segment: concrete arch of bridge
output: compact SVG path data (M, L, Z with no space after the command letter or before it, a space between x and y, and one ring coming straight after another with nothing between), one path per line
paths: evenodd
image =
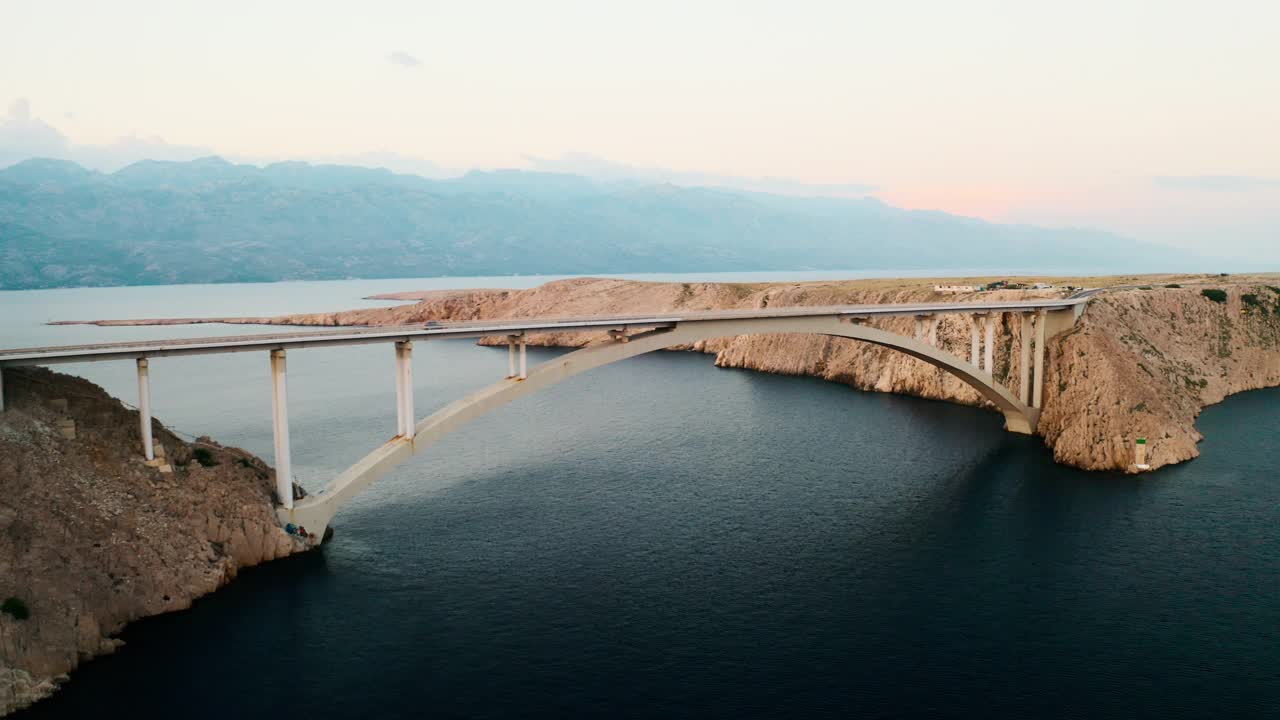
M339 475L323 491L298 501L293 509L278 509L282 522L305 526L311 534L322 532L338 509L382 475L465 424L519 398L527 396L579 374L629 358L675 346L691 344L701 340L750 334L789 333L816 334L854 339L897 350L951 373L971 386L1003 413L1008 431L1032 435L1040 412L1026 405L984 371L947 352L919 340L832 317L766 318L681 322L671 328L656 330L634 336L627 341L591 346L558 357L532 369L525 380L504 379L445 406L416 424L414 438L396 437Z

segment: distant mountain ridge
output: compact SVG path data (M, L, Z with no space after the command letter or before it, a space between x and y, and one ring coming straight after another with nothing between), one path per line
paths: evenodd
M1140 244L1109 233L995 224L940 212L899 210L875 199L805 198L711 188L596 181L582 176L514 170L476 171L455 179L439 180L361 167L286 162L257 167L211 157L185 162L142 161L106 175L63 160L31 159L0 170L0 289L50 287L461 275L560 274L976 267L1095 267L1100 263L1142 265L1154 252L1174 262L1178 253Z

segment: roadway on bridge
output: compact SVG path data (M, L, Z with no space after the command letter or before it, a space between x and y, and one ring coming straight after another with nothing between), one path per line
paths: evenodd
M1019 313L1068 309L1089 302L1084 294L1072 297L979 303L928 303L782 307L778 308L608 315L550 318L524 318L461 322L434 322L400 326L364 327L227 336L155 340L32 348L0 349L0 366L39 365L122 359L351 345L408 340L450 339L534 333L613 329L624 330L670 327L683 323L754 319L820 317L879 318L939 314Z

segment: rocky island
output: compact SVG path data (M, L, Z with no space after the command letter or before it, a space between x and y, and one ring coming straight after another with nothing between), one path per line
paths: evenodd
M141 439L137 414L88 381L38 368L12 368L4 371L5 412L0 413L0 665L0 717L51 694L83 660L114 651L122 642L114 637L129 621L189 607L194 600L228 583L242 568L302 551L306 546L281 528L274 514L273 471L261 460L239 449L220 446L207 438L186 442L155 421L152 434L164 460L147 465L140 456Z

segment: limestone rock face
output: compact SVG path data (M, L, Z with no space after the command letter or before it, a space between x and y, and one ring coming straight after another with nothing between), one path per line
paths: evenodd
M1058 461L1090 469L1133 470L1133 442L1141 436L1148 440L1148 463L1155 468L1197 457L1200 435L1193 423L1202 408L1237 392L1280 385L1280 289L1264 285L1218 286L1226 292L1225 303L1207 299L1198 288L1160 288L1109 293L1093 301L1077 326L1049 343L1050 358L1045 383L1045 410L1038 427Z
M174 467L169 474L143 464L138 415L88 381L36 368L17 368L4 370L5 413L0 413L0 598L17 597L26 604L31 615L22 620L0 613L0 716L49 695L81 661L115 650L121 641L111 638L133 619L189 607L193 600L227 583L240 568L287 555L304 547L281 529L273 511L273 474L262 461L242 451L202 442L212 466L204 467L193 459L193 446L154 422L153 435ZM58 420L74 417L77 435L69 439L59 430Z
M1239 391L1280 385L1280 289L1261 282L1230 282L1200 275L1192 279L1164 278L1189 283L1184 287L1144 286L1105 292L1093 298L1075 327L1049 340L1047 347L1043 413L1038 430L1058 462L1086 469L1134 472L1134 443L1140 436L1148 439L1148 464L1154 468L1195 458L1200 437L1193 421L1203 407ZM985 301L1061 296L1062 290L1021 290L939 295L929 285L909 280L785 283L656 283L609 279L581 278L548 283L532 289L425 292L417 304L392 308L270 318L271 323L303 325L389 325L421 322L719 309L940 301ZM716 339L677 349L714 354L716 366L819 377L863 390L899 393L972 405L987 405L974 389L941 370L897 352L847 339L808 335L757 335ZM1019 353L1021 325L1016 316L1000 316L995 335L994 378L1016 393L1020 393ZM937 329L938 345L965 359L969 357L970 327L966 316L944 315ZM600 332L529 335L530 345L576 347L609 340ZM873 322L878 327L908 336L915 331L911 317ZM1226 302L1215 302L1201 292L1208 286L1226 291ZM485 338L481 344L504 344L503 338Z

